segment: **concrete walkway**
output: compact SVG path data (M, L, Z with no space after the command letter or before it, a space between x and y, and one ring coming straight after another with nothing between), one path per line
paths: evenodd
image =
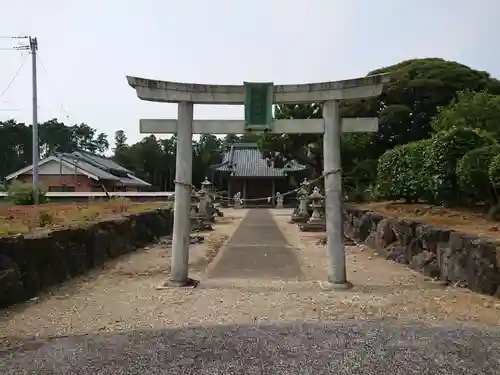
M208 279L236 279L241 278L264 279L297 280L303 277L299 261L293 250L276 223L269 210L259 209L254 209L249 211L228 243L222 250L219 257L215 260L212 267L208 272Z

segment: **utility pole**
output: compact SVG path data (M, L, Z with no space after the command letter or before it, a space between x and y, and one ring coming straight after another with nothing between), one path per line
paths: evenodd
M33 187L34 203L36 206L39 202L39 147L38 124L37 100L38 102L37 93L37 59L36 61L38 45L36 37L29 36L29 45L32 57L32 128L32 159Z
M18 50L25 51L29 50L32 56L32 135L32 158L33 166L32 164L33 182L33 196L35 205L39 203L39 147L38 124L37 76L37 55L38 45L36 37L28 36L0 36L0 39L29 39L29 45L24 44L12 48L12 50Z

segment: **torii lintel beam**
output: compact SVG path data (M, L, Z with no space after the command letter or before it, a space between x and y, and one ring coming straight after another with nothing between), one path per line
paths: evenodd
M303 134L324 133L325 127L324 119L317 119L295 120L284 119L274 121L271 126L271 133L282 134ZM242 134L246 133L244 120L193 120L193 134ZM177 127L178 121L174 119L140 119L140 133L151 134L170 134L177 133ZM378 118L342 118L341 121L342 132L346 133L351 132L374 132L378 131Z
M220 85L173 82L142 78L133 76L127 76L128 84L136 90L137 96L141 99L147 101L170 103L189 102L196 104L244 105L244 85ZM389 74L379 74L359 78L337 81L283 85L274 85L273 90L273 104L289 104L321 102L332 100L341 100L362 99L379 96L383 90L383 86L391 80Z

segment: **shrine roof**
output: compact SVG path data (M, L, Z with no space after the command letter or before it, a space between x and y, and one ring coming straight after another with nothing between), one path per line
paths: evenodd
M280 168L274 167L274 162L265 158L256 143L233 143L225 153L224 152L222 163L210 167L217 171L230 173L231 176L240 177L285 177L287 173L300 171L308 168L294 161L287 162L284 167Z

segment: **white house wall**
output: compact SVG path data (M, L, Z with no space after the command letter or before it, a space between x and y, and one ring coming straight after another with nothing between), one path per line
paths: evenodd
M67 175L74 175L75 173L75 169L73 168L67 167L67 166L63 164L61 169L61 163L60 163L56 161L49 161L39 167L39 175L60 175L58 174ZM25 173L27 174L32 174L32 169L31 169ZM76 174L82 174L77 172Z

